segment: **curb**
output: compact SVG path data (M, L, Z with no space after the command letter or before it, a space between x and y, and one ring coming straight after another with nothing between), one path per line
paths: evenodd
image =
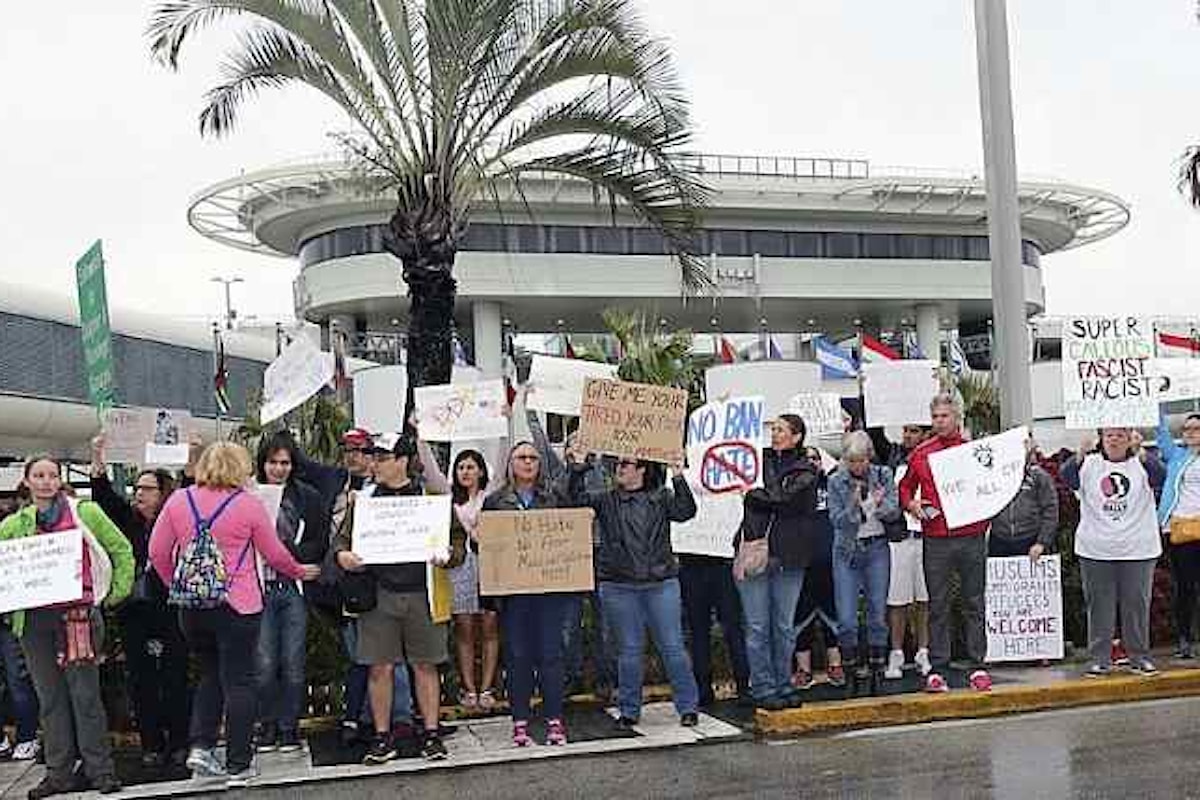
M1200 695L1200 670L1175 670L1152 677L1116 676L1099 679L1078 678L1031 686L1001 686L985 694L968 691L955 691L940 695L910 694L832 702L773 712L758 710L755 716L756 732L769 737L807 734L868 727L882 727L949 720L978 718L1097 705Z

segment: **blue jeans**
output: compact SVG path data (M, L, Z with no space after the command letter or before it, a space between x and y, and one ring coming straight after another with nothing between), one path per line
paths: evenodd
M582 681L586 654L593 663L594 688L611 688L614 683L615 667L612 663L612 644L611 633L604 617L602 606L595 592L572 596L573 609L566 614L563 630L565 677L568 686L579 686ZM585 604L590 605L593 611L594 626L585 652L585 640L587 636L583 624L583 613Z
M16 727L16 742L21 743L31 741L37 737L39 707L37 698L19 641L6 624L0 623L0 663L2 661L11 709Z
M852 549L835 546L833 561L835 600L838 614L839 644L848 662L856 661L859 647L859 593L866 597L866 622L868 646L873 657L880 658L888 647L889 633L886 616L887 610L886 604L890 575L890 551L886 536L879 536L866 540L859 540Z
M546 719L562 719L565 689L562 633L567 615L579 609L575 596L564 594L518 595L504 598L502 605L502 635L507 644L509 656L509 686L513 720L528 721L531 715L530 704L536 677L543 699L543 712Z
M698 712L699 694L690 659L684 645L681 592L678 579L672 578L665 581L646 584L603 582L599 583L599 595L604 608L604 615L618 643L618 706L621 716L635 720L640 718L642 700L645 630L649 626L651 635L672 687L675 707L680 715Z
M797 635L795 616L805 577L804 569L785 569L773 563L765 572L737 583L745 620L746 648L750 671L751 692L758 701L789 695L791 691L792 657Z
M343 645L350 662L346 680L344 722L357 722L374 731L374 724L367 699L368 665L358 663L355 658L357 651L357 624L352 617L344 622L341 630ZM392 721L393 727L400 725L411 725L413 714L411 686L408 669L402 662L396 664L393 673L393 702Z
M275 723L282 734L296 734L305 696L305 672L307 609L304 599L292 581L267 581L264 585L263 608L256 658L259 717L264 724Z

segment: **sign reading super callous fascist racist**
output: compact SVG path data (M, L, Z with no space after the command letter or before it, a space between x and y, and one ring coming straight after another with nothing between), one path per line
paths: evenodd
M1068 429L1088 429L1108 426L1135 427L1154 426L1157 422L1160 377L1155 374L1154 329L1150 320L1139 317L1079 317L1068 319L1063 332L1063 367L1065 424Z

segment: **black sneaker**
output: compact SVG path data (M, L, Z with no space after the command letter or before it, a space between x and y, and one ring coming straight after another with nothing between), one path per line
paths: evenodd
M639 720L634 718L624 716L620 716L616 721L616 726L619 730L633 732L635 727L639 724Z
M698 726L699 722L698 714L694 712L681 714L680 723L682 727L691 728Z
M73 778L64 779L46 775L38 784L29 790L27 796L28 800L42 800L56 795L74 792L81 788Z
M344 721L340 724L339 733L339 744L344 749L348 749L359 743L360 739L360 734L359 723L352 721Z
M427 761L438 761L448 759L449 753L442 740L441 736L435 731L429 731L425 735L421 749L421 756Z
M93 786L101 795L118 793L122 789L122 785L114 774L108 774L99 777L94 781Z
M385 735L377 735L371 742L363 759L364 765L381 765L390 762L398 756L394 745L389 737Z
M265 753L274 752L278 747L278 731L276 727L273 723L267 723L262 725L256 738L256 750L260 753Z

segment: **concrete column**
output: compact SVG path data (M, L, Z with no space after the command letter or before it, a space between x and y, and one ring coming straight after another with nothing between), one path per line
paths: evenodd
M475 366L481 370L483 379L493 379L502 377L503 364L502 347L502 317L500 304L493 301L475 301L472 306L472 319L473 325Z
M916 305L916 329L918 346L926 359L941 361L940 334L940 309L937 304L928 303Z

